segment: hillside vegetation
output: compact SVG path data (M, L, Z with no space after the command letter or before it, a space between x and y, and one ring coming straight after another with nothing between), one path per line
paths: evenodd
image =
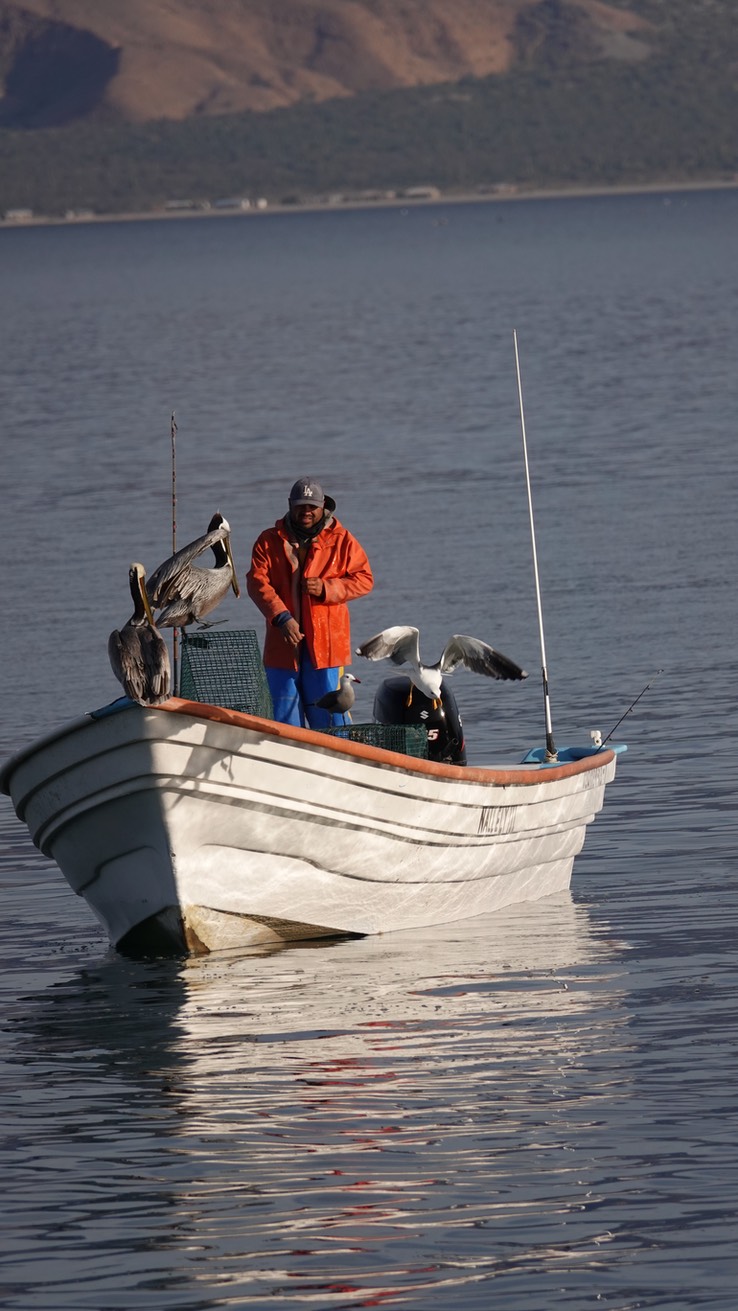
M321 14L324 24L341 9L386 23L394 13L405 34L389 73L389 53L380 67L356 47L348 60L333 59L334 92L299 91L299 73L327 75L327 47L293 70L292 103L280 108L211 113L204 107L181 118L169 111L126 113L113 101L114 67L125 65L125 48L113 45L114 32L88 31L89 39L104 44L105 58L96 46L89 81L77 76L62 126L20 125L9 110L32 101L18 79L24 36L49 14L94 18L98 0L0 0L0 32L4 32L5 126L0 129L0 212L18 206L52 214L86 207L99 212L147 210L181 197L267 196L271 200L293 201L319 195L432 184L446 191L472 191L476 188L598 186L733 178L738 172L737 119L738 37L731 0L633 0L605 5L591 0L442 0L291 0L278 7L269 0L178 0L176 7L156 0L126 0L127 23L145 10L195 24L218 15ZM437 26L448 9L464 20L455 38ZM425 61L412 66L407 51L411 31L414 51L422 47ZM474 14L487 17L472 41Z

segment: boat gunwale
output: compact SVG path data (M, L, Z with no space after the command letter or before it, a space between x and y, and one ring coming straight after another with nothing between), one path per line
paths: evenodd
M609 764L615 759L615 752L608 748L564 764L535 764L527 766L482 768L449 764L407 755L317 731L286 724L218 706L173 697L155 709L185 715L261 733L299 745L312 746L346 755L401 771L448 780L505 786L512 785L535 785L545 781L556 782Z
M453 781L502 786L537 785L543 782L554 782L580 775L609 764L615 759L615 752L607 748L562 764L549 763L487 768L454 765L407 755L317 731L290 725L211 704L173 697L156 707L139 706L133 702L121 706L117 714L133 708L156 714L162 712L186 716L264 735L298 746L317 748L323 751L351 757L400 772ZM13 755L0 767L0 791L11 796L10 780L13 773L36 753L58 741L99 721L93 713L89 712L38 739Z

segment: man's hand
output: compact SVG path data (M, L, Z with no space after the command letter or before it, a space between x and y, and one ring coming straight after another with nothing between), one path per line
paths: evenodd
M297 648L303 639L303 635L297 622L294 618L291 618L281 626L278 630L291 647Z
M323 598L325 594L325 588L323 580L318 578L308 578L302 580L302 588L306 593L319 599Z

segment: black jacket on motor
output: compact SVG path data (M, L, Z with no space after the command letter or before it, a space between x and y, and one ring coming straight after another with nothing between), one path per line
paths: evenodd
M441 692L441 704L434 709L433 702L415 687L407 675L400 675L384 680L377 690L374 702L374 718L377 723L392 725L422 725L428 730L428 755L430 760L461 765L467 764L462 725L454 694L443 681ZM412 687L412 698L410 706L406 705Z

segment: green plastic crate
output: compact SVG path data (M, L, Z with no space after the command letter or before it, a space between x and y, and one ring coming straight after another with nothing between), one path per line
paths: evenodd
M426 728L421 725L387 725L375 723L368 723L335 727L324 731L331 735L390 751L426 759L428 758L428 741Z
M180 696L186 699L207 703L266 718L273 719L273 705L264 669L259 642L255 630L205 631L182 635L181 645Z

